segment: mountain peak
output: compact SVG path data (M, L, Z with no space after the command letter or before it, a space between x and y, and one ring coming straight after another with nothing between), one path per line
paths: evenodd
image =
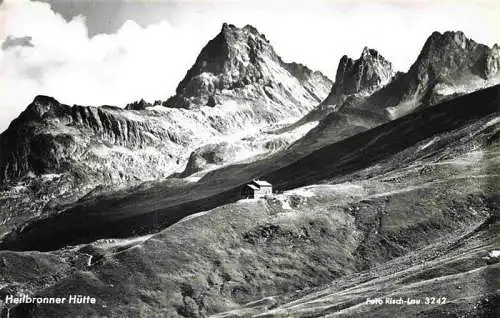
M336 78L331 93L324 103L331 104L336 104L341 102L349 95L359 93L370 92L388 83L395 73L392 68L392 64L388 61L374 49L364 47L359 59L354 60L345 55L341 57L337 70Z
M40 122L47 118L50 118L62 115L70 108L70 106L62 104L54 98L50 96L42 95L37 95L33 100L20 115L11 122L7 130L5 130L2 134L6 134L14 131L20 127L24 127L26 123L34 121L35 122Z
M223 32L229 29L234 28L236 27L232 24L230 24L226 22L224 22L222 26L221 32Z
M417 75L419 82L434 81L438 78L449 79L463 75L465 71L478 76L487 79L497 74L500 61L497 50L490 48L486 45L477 43L471 39L467 38L463 32L459 31L448 31L441 33L436 31L432 33L426 41L417 60L411 67L409 72Z
M279 83L283 84L284 77L289 81L303 81L304 77L309 78L314 75L317 80L320 76L304 68L305 72L294 72L298 69L291 67L277 55L269 41L255 27L248 25L240 28L228 23L224 23L221 30L201 51L193 66L188 71L184 78L179 84L176 90L176 96L170 98L164 105L174 107L190 108L203 105L215 106L222 102L220 96L229 94L238 95L262 95L265 99L272 95L275 100L274 94L264 93L264 87L270 89ZM328 84L329 80L325 77L322 81ZM251 91L243 93L242 90L247 88Z
M448 50L461 51L473 49L478 45L476 42L466 37L462 31L447 31L442 33L435 31L429 37L423 47L422 52L425 54L439 53L443 53Z
M58 104L59 102L54 98L50 96L44 95L36 95L32 103L33 104L41 105L50 104Z
M221 90L231 88L237 86L243 86L260 79L262 75L257 66L257 60L265 58L275 60L279 59L271 46L265 37L258 32L255 28L249 25L239 28L231 24L224 23L220 33L206 44L194 64L177 87L176 94L185 97L198 97L201 95L212 95ZM185 100L180 104L185 104ZM181 105L182 108L187 105Z
M366 58L370 57L377 58L379 57L379 54L377 50L369 48L365 46L363 50L360 58Z
M443 41L454 41L458 44L468 41L472 41L465 36L464 32L460 31L446 31L442 33L438 31L434 31L429 38L429 40L442 42Z
M245 25L244 27L240 28L230 23L224 22L222 25L221 32L219 33L230 33L245 32L255 34L253 35L264 36L258 30L258 29L253 26L249 24Z
M49 96L43 95L37 95L34 99L32 103L27 107L26 111L29 113L34 115L38 117L42 117L44 114L52 111L56 111L60 106L60 103L54 98Z
M447 31L442 33L436 31L429 36L421 50L419 56L406 73L400 75L388 85L371 96L363 107L372 109L377 108L385 109L391 119L400 117L420 107L425 107L434 105L449 98L467 93L476 89L497 84L500 78L500 52L497 46L489 47L469 39L462 31Z

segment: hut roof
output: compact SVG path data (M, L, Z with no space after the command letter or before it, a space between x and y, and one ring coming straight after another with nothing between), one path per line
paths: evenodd
M252 184L247 184L248 187L254 190L258 190L260 188Z
M254 180L252 181L260 187L265 186L269 187L273 186L268 182L263 180Z

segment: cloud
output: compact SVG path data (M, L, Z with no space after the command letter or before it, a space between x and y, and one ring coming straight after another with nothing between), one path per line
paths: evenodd
M114 34L102 34L88 38L84 17L78 16L67 22L60 15L53 12L48 4L44 3L16 0L4 1L0 9L0 20L4 27L0 29L0 43L4 43L0 58L0 131L6 129L8 124L32 101L35 95L42 94L53 96L63 103L86 105L122 105L141 98L150 100L165 99L174 91L177 84L185 74L189 65L193 63L206 38L202 40L192 34L186 35L183 30L175 29L166 21L144 28L129 20ZM29 45L18 45L26 42L29 36Z

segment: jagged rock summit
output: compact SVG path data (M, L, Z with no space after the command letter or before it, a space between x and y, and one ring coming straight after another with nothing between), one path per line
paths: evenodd
M466 37L462 31L448 31L443 33L433 32L425 43L417 59L407 72L396 78L383 88L373 94L364 105L368 109L385 109L391 119L400 117L420 107L431 106L447 99L500 83L500 50L496 44L491 48L486 45L478 43Z
M371 94L375 91L383 87L394 78L397 76L393 69L392 64L374 49L365 47L362 52L360 57L356 60L344 55L340 60L337 69L336 78L331 90L326 98L312 111L295 124L298 125L309 122L321 121L332 113L336 113L342 108L347 108L351 109L361 103ZM330 137L333 137L338 134L334 134ZM347 125L351 127L357 125Z
M206 44L194 64L176 89L176 95L168 100L165 105L171 107L191 108L205 105L214 106L221 104L229 98L260 99L266 99L278 104L287 104L289 99L296 103L320 102L324 98L332 84L328 78L319 72L314 72L299 63L286 63L277 55L269 41L255 28L249 25L239 28L231 24L224 23L222 29L218 35ZM283 94L288 96L291 98L283 98Z
M323 106L334 105L338 108L346 106L366 110L391 119L398 118L420 107L426 107L434 105L442 101L500 83L500 48L496 44L491 48L466 37L462 31L447 31L443 33L433 32L427 39L417 59L406 73L399 72L395 73L390 62L376 51L372 49L365 48L359 59L354 60L346 56L341 57L337 71L335 82L329 95L322 104Z
M52 113L57 110L61 109L61 104L57 100L52 97L43 95L39 95L34 98L32 103L27 107L26 115L30 115L35 116L42 117L48 112Z
M359 59L355 61L344 56L340 61L335 83L328 98L304 118L310 121L321 120L320 124L309 132L306 136L290 147L295 153L312 151L401 117L421 108L430 107L444 101L488 87L500 84L499 60L500 62L499 46L495 45L491 48L467 38L462 31L450 31L442 33L435 32L430 35L423 46L418 57L406 73L399 72L395 74L387 61L373 50L365 49Z
M482 44L477 43L473 40L466 37L464 33L460 31L448 31L443 33L435 32L428 38L416 62L410 71L416 72L418 76L426 72L431 80L440 76L451 76L468 71L485 79L490 78L497 73L499 64L498 55L498 46L496 45L492 48Z
M329 95L323 104L341 104L348 96L359 93L362 94L368 94L385 85L392 79L395 74L391 63L375 50L365 47L359 59L354 60L345 55L340 60L337 70L335 82Z

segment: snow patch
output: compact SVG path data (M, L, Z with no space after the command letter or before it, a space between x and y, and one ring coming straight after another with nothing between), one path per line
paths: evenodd
M255 198L245 198L241 199L235 202L238 203L254 202L256 202L260 200L256 198Z
M153 233L148 235L141 236L125 239L104 239L96 241L92 244L94 245L105 249L118 247L130 245L135 244L140 244L153 237Z
M500 250L494 250L490 252L489 255L490 257L495 258L500 257Z
M199 181L202 177L200 176L189 176L184 178L185 181L194 183Z
M140 122L144 122L145 121L144 117L139 115L140 113L140 111L120 111L119 114L119 116L121 116L125 118L130 121ZM108 111L116 114L116 111L108 110Z
M40 176L42 177L42 179L46 180L51 181L55 179L60 177L62 175L60 174L44 174Z
M479 162L483 159L485 153L481 150L477 150L479 151L473 151L466 154L454 160L448 161L450 163L461 165L468 165L475 164Z
M454 94L458 92L456 87L442 83L438 83L434 88L434 92L437 94L444 96L450 95Z
M423 145L419 146L418 151L419 151L423 150L427 148L434 143L439 139L438 137L434 137L433 139Z
M335 192L338 193L364 193L364 188L360 185L350 183L346 182L346 183L335 184L315 185L314 188L316 193L322 193L320 192L327 193Z
M288 196L295 195L305 197L312 197L322 195L332 195L336 194L347 195L353 195L357 196L367 194L363 186L346 182L347 183L335 184L331 184L311 185L306 187L285 191L284 194Z
M11 191L15 193L17 192L21 192L27 189L27 187L23 185L16 185L11 188Z
M207 214L210 211L205 211L201 212L195 213L186 217L185 217L176 223L177 224L191 220L195 218L197 218Z
M393 106L385 108L391 120L393 120L401 117L410 113L417 107L419 103L418 104L417 98L414 97L410 99Z
M500 123L500 117L497 117L489 121L485 124L484 124L483 128L487 128L491 126L493 126L499 123Z

